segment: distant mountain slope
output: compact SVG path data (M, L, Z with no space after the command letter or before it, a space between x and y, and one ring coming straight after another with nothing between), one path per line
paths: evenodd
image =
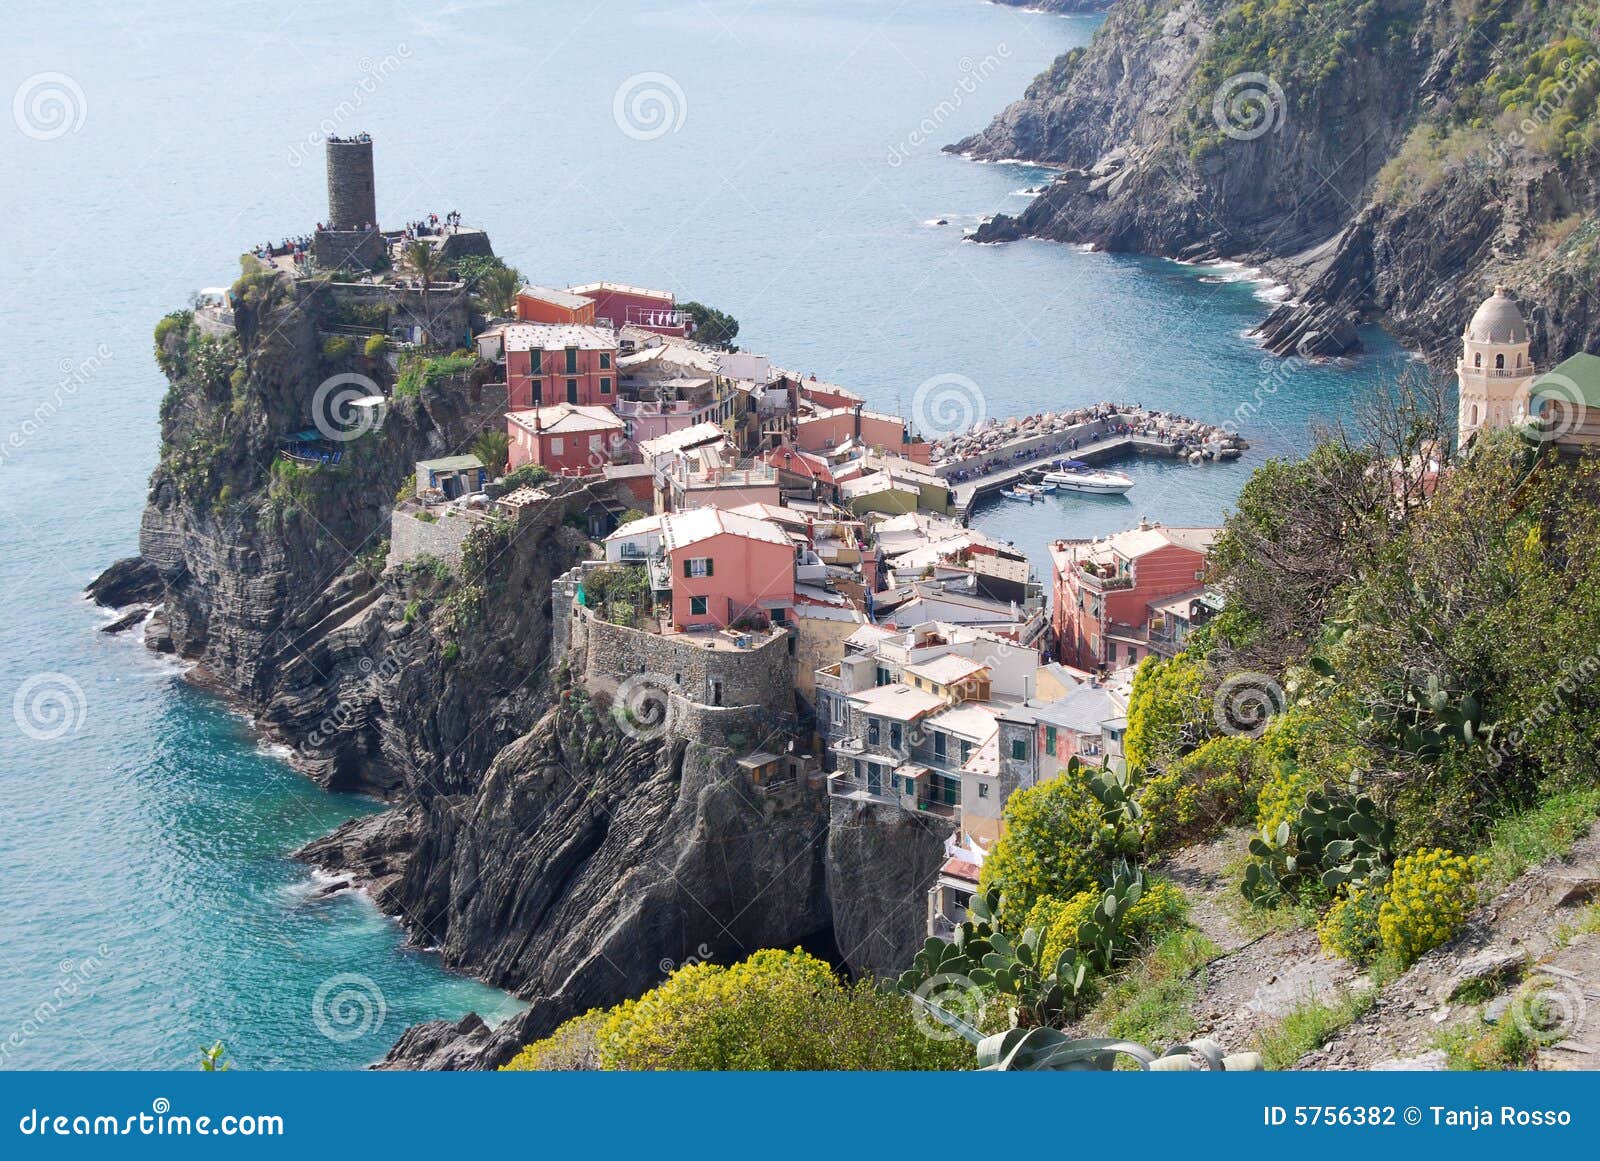
M1449 352L1473 306L1499 281L1513 286L1536 328L1537 353L1550 360L1600 344L1600 315L1592 301L1600 252L1595 210L1600 205L1598 3L1554 0L1117 0L1090 46L1064 54L985 130L949 148L984 159L1025 158L1064 167L1056 182L1020 215L999 217L979 232L983 242L1035 236L1184 258L1237 257L1264 263L1294 287L1297 301L1276 311L1263 333L1274 349L1336 354L1355 345L1354 322L1378 316L1405 340L1439 357Z

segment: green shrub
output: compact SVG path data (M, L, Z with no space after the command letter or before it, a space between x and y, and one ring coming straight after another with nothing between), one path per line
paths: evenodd
M364 355L371 360L383 354L387 344L385 336L378 334L374 334L367 339L363 348Z
M591 1012L566 1023L550 1037L528 1046L505 1068L519 1070L596 1067L606 1070L940 1070L972 1067L973 1049L963 1041L930 1038L923 1032L906 997L877 990L869 980L844 985L824 962L800 951L763 950L732 966L695 962L675 970L662 985L605 1012Z
M1251 817L1260 788L1256 740L1246 736L1218 736L1207 741L1197 749L1171 763L1165 770L1147 775L1138 788L1138 801L1145 815L1145 850L1154 852L1210 837L1224 828Z
M1002 834L981 867L980 890L999 889L1006 915L1025 916L1042 896L1067 899L1095 885L1118 857L1135 854L1138 846L1137 830L1118 818L1110 818L1094 791L1091 769L1073 761L1059 776L1013 793L1005 805Z
M1048 896L1040 897L1026 915L1025 927L1042 929L1043 935L1039 953L1045 962L1054 962L1069 947L1088 954L1092 949L1079 940L1080 930L1101 906L1105 891L1090 888L1064 900ZM1116 959L1132 954L1141 946L1182 923L1187 910L1187 903L1182 891L1169 881L1162 879L1147 879L1143 892L1121 918L1118 935L1121 952Z
M325 338L322 345L322 353L324 358L332 362L338 362L347 358L353 350L353 341L345 336L332 335Z
M1463 856L1438 848L1424 848L1396 860L1385 898L1379 908L1378 927L1382 949L1402 964L1408 964L1427 951L1448 941L1458 932L1477 902L1477 877L1484 865L1480 858Z

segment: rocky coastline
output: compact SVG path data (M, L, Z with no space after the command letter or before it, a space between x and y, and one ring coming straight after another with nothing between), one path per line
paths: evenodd
M1529 146L1515 126L1457 129L1448 110L1494 79L1495 54L1467 49L1486 34L1447 0L1414 0L1347 13L1341 41L1292 26L1276 30L1262 52L1240 50L1264 15L1233 0L1124 0L1113 5L1090 46L1063 55L983 131L946 148L981 160L1019 159L1059 167L1058 175L1021 214L996 216L973 235L981 243L1035 237L1191 261L1234 260L1260 267L1292 290L1257 330L1264 348L1279 354L1334 357L1359 349L1359 325L1377 322L1442 369L1450 366L1460 320L1499 283L1508 284L1528 309L1536 358L1552 363L1600 343L1600 322L1585 285L1592 248L1586 234L1573 241L1570 226L1600 209L1600 166L1589 149L1565 158ZM1339 0L1323 0L1309 16L1339 28ZM1553 24L1560 17L1528 8L1523 25Z
M910 873L943 838L920 833L867 847L832 842L833 813L861 808L829 801L824 789L777 799L751 793L734 766L735 749L715 726L691 723L663 738L632 737L573 670L583 659L552 656L552 582L593 550L576 523L611 484L567 483L451 565L425 559L385 568L389 509L417 461L466 445L505 410L504 387L467 372L397 395L395 366L324 343L327 308L290 281L258 277L242 292L232 336L205 336L182 314L158 332L158 357L172 384L162 409L162 459L152 475L137 557L113 563L88 589L91 600L121 613L113 630L144 624L146 646L193 664L192 674L250 714L265 737L289 748L293 765L325 788L374 794L392 805L307 845L298 856L370 896L421 946L437 950L447 966L518 994L530 1007L496 1031L474 1018L407 1031L383 1067L492 1068L572 1015L638 995L692 957L739 958L760 947L806 946L857 972L897 970L921 941L923 898ZM304 425L304 399L335 374L362 374L392 399L381 428L346 442L340 472L300 472L278 453L282 434ZM834 885L903 881L912 886L859 897Z

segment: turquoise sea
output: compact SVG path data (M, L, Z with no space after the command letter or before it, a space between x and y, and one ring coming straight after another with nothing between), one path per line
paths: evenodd
M1203 468L1140 462L1131 498L988 507L975 523L1037 551L1050 536L1106 532L1147 516L1171 522L1214 522L1263 455L1303 447L1311 421L1335 419L1407 358L1379 333L1350 368L1267 360L1243 335L1268 307L1244 274L1032 243L983 248L960 240L985 214L1021 207L1043 171L942 156L938 147L980 127L1058 53L1089 38L1095 21L1028 13L971 0L733 0L501 3L68 3L9 5L0 74L13 114L0 127L0 547L5 596L0 651L0 1068L187 1068L217 1038L244 1068L355 1068L380 1056L408 1022L477 1010L494 1020L515 1009L513 998L446 972L357 894L317 898L318 882L286 852L377 803L323 794L255 743L246 721L125 639L106 638L80 590L109 561L134 551L165 384L150 358L150 328L199 288L231 281L235 255L257 242L307 231L325 212L320 135L368 130L375 135L380 218L387 224L456 208L529 276L553 286L602 278L670 289L735 313L743 342L785 366L857 387L878 407L910 413L930 378L961 376L979 413L1001 416L1111 399L1138 401L1221 422L1248 404L1243 430L1256 446L1239 465Z

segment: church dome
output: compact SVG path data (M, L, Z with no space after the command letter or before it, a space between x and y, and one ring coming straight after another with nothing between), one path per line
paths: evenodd
M1467 329L1465 338L1470 341L1489 344L1522 344L1528 342L1528 329L1522 312L1503 286L1496 286L1494 294L1483 302L1474 315Z

